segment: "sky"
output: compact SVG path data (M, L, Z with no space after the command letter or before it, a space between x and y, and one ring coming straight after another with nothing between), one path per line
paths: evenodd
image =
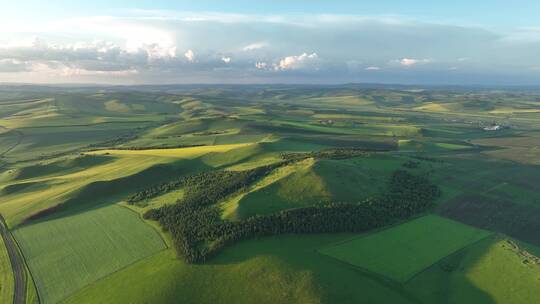
M154 84L191 83L379 83L485 85L540 85L540 1L460 0L449 1L403 0L354 1L336 0L212 1L208 0L186 1L104 1L37 1L18 0L0 2L0 82L48 83Z

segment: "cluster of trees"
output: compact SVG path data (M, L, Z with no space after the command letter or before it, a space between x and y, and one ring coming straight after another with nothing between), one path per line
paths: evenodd
M239 240L256 237L289 233L321 233L344 232L360 232L384 226L424 211L432 205L433 201L439 194L439 189L425 178L412 175L406 171L398 170L391 176L387 194L358 203L335 203L287 210L268 215L257 215L241 221L225 221L220 218L220 212L216 205L220 198L237 188L242 182L232 175L223 175L219 185L202 184L198 187L194 187L181 202L148 211L143 217L159 221L163 228L171 232L178 255L189 263L202 263L218 252L225 246ZM210 186L208 190L203 189Z
M327 149L320 151L305 152L289 153L282 153L281 155L282 159L287 160L292 160L296 161L305 159L309 158L322 159L343 159L352 158L360 156L364 156L368 154L374 150L370 150L361 148L337 148L333 149Z
M239 171L230 171L222 170L205 172L180 178L175 180L155 185L144 189L129 196L126 201L130 204L134 204L141 201L147 200L180 188L185 187L186 191L182 200L183 204L189 201L197 202L200 205L205 205L205 202L211 201L214 202L221 199L230 194L237 191L270 172L285 163L281 162L273 165L263 166L251 170Z

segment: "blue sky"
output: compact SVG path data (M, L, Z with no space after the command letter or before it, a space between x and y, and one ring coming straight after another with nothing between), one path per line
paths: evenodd
M20 0L0 4L0 19L4 25L0 29L0 82L28 82L51 83L80 82L132 84L139 83L310 83L366 82L436 84L540 84L540 20L536 16L540 9L540 1L413 1L382 0L376 1L207 1L28 1Z

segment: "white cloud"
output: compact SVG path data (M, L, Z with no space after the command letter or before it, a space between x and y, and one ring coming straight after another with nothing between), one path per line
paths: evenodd
M266 42L258 42L250 44L249 44L243 47L242 50L245 51L250 51L264 48L268 46L268 43Z
M195 58L195 56L194 52L191 49L187 50L184 54L185 58L190 62L194 62Z
M295 70L309 67L317 61L319 57L318 57L317 53L312 53L310 54L304 53L300 55L289 56L282 58L278 63L274 65L274 70Z
M256 62L255 65L256 68L259 69L263 69L263 70L267 68L268 66L269 65L265 62Z
M105 77L127 77L139 74L139 72L137 69L131 68L123 70L90 70L76 66L72 66L60 63L50 63L34 62L28 65L30 66L28 72L57 77L88 77L92 76Z
M433 61L429 59L416 59L408 58L404 58L400 60L398 60L398 61L400 65L406 67L410 67L421 64L427 64Z
M154 44L144 45L140 46L139 50L141 49L145 51L147 54L150 61L161 59L168 59L177 58L177 53L176 55L177 50L176 46L172 46L166 47L160 45L156 43L152 43ZM138 51L133 51L136 52Z
M315 14L273 15L177 12L171 11L125 11L122 16L109 16L79 17L49 21L43 19L14 21L17 26L0 26L0 71L0 81L12 80L25 81L36 78L18 73L36 69L39 64L55 69L65 68L74 78L91 73L95 75L96 82L116 81L112 76L115 71L126 75L138 73L134 81L149 82L166 81L173 82L198 77L218 82L243 77L249 81L260 76L269 82L293 79L303 81L358 81L357 75L370 76L361 79L367 81L402 81L406 79L431 82L448 80L448 75L458 75L449 71L449 67L456 66L468 73L492 79L513 73L538 83L537 74L530 68L537 65L540 48L540 30L536 28L511 29L499 32L479 27L424 22L403 17L374 17L354 15L319 15ZM55 82L55 77L40 77L46 81ZM256 73L256 69L270 71L274 73ZM280 73L295 70L303 73ZM414 69L421 67L421 73ZM324 54L324 60L318 56Z
M132 69L113 71L95 71L78 68L68 67L57 69L58 73L62 76L104 76L125 77L135 75L140 73L137 69L130 68Z

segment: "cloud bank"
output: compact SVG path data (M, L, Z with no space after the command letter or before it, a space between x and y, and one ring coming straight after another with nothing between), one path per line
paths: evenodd
M317 83L354 82L459 83L493 83L513 81L525 84L539 82L540 29L533 26L508 30L502 33L480 27L455 24L437 24L400 17L376 17L349 15L305 15L285 16L157 11L136 10L123 17L103 16L66 19L44 24L25 24L11 31L0 31L0 81L49 82L154 83L296 82Z

